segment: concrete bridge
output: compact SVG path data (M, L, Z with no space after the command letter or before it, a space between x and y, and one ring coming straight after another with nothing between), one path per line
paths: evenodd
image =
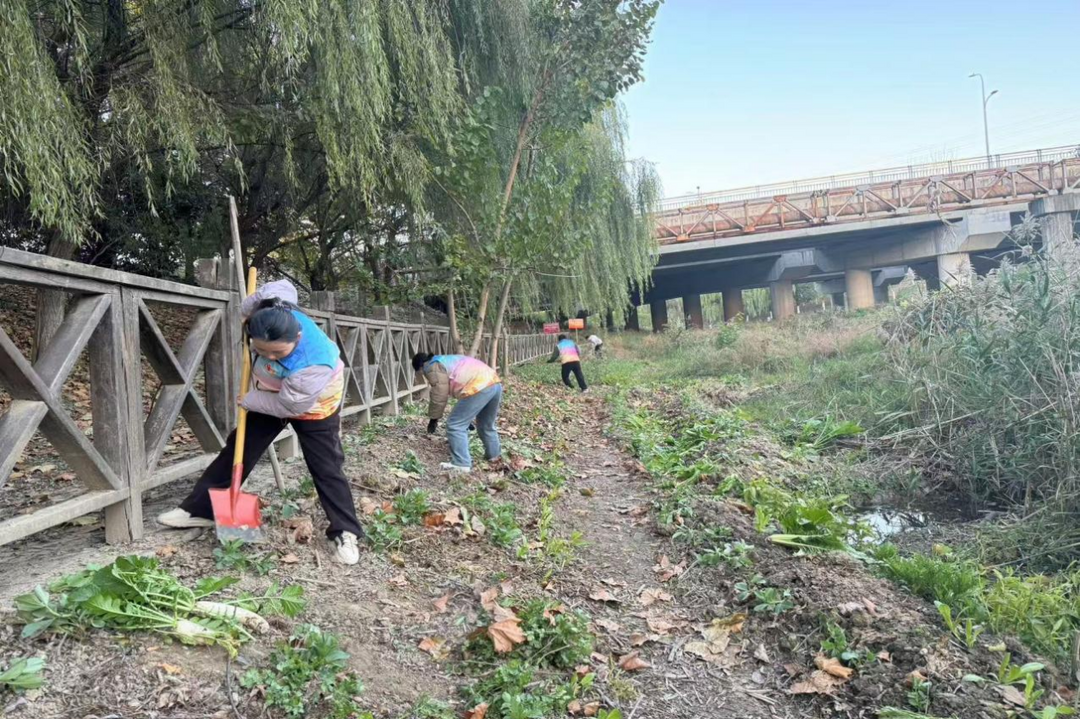
M1062 238L1071 238L1080 203L1080 145L981 158L935 163L664 200L656 223L661 256L653 272L653 286L633 304L649 303L655 329L667 324L666 299L682 298L689 326L702 326L701 294L722 292L725 320L743 313L742 289L770 287L774 317L781 320L795 314L795 283L819 282L835 301L857 310L885 300L889 284L899 282L910 268L933 287L960 281L972 270L985 273L1011 245L1006 236L1029 210ZM636 314L632 313L630 327L637 325Z

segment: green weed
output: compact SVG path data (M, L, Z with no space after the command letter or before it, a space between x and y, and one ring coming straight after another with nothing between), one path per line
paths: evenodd
M213 554L216 568L240 571L249 571L260 576L264 576L270 573L276 565L276 561L270 553L249 551L249 546L243 540L230 540L222 542L221 546L214 549Z
M347 670L349 655L341 649L337 637L314 626L304 624L285 642L279 643L268 658L268 668L248 670L241 678L241 686L251 689L259 688L267 708L277 709L289 717L305 717L316 711L333 719L371 719L372 714L361 712L355 701L364 688L358 677Z
M8 668L0 672L0 690L26 691L40 688L44 683L43 670L45 666L45 660L37 657L31 657L14 660Z
M875 558L880 561L880 570L888 577L902 584L915 594L930 601L939 601L949 606L958 617L985 618L986 612L982 599L985 586L984 576L980 568L971 562L918 554L907 557L901 557L894 546L885 543L875 551Z
M393 500L394 512L399 518L400 523L404 525L417 525L422 523L423 517L431 511L428 493L424 490L416 488L399 495Z
M395 464L394 467L406 473L416 475L423 475L426 471L426 467L416 454L411 450L406 451L406 457Z

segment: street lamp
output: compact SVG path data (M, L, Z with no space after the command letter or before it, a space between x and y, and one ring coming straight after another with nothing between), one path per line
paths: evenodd
M984 79L982 73L971 73L968 78L978 77L980 81L982 96L982 102L984 121L984 126L985 148L988 169L991 165L991 157L988 128L987 111L988 100L999 92L994 89L988 96L986 93Z

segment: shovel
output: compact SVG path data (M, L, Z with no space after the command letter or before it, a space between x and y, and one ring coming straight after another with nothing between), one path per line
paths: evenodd
M243 460L246 430L247 410L239 407L231 481L227 489L209 489L216 526L217 538L223 542L237 540L250 543L264 541L261 525L259 498L254 494L241 491L244 467ZM246 331L243 338L242 356L241 391L245 395L250 388L251 372L251 359ZM251 267L248 274L248 295L256 290L256 269Z

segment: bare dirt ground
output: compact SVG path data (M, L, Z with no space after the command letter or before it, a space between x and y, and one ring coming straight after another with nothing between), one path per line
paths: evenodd
M727 527L733 539L753 545L753 568L706 567L656 526L653 481L613 435L603 392L582 396L518 380L509 386L500 425L508 454L524 466L557 458L565 464L566 484L558 494L542 484L528 484L510 467L479 467L466 477L451 477L435 470L446 455L445 440L424 434L425 419L415 414L346 428L347 470L365 526L377 538L372 511L417 488L424 490L432 513L489 501L514 505L523 538L510 549L459 525L406 526L396 545L379 551L367 546L357 567L336 565L322 540L323 513L310 496L289 500L314 523L314 540L303 542L278 518L283 504L265 468L257 469L251 485L268 500L269 556L276 561L268 577L245 574L239 589L260 591L272 581L305 587L309 607L297 620L276 620L270 635L244 646L236 660L228 662L223 650L180 646L157 637L96 632L21 640L10 610L12 597L72 571L128 553L156 554L164 566L186 582L226 572L215 566L213 532L169 532L153 525L153 515L174 505L186 488L184 481L158 490L146 505L147 538L133 546L107 547L99 524L60 528L0 550L0 666L15 656L41 655L47 660L46 687L20 697L0 696L0 709L14 718L257 717L265 714L257 695L239 688L236 675L257 664L301 622L338 634L366 688L362 703L379 718L411 717L415 703L428 696L452 703L458 715L470 708L459 700L456 688L466 681L455 662L481 615L482 593L494 589L512 601L544 596L590 615L595 646L590 665L598 680L586 700L621 709L629 719L874 717L883 705L905 706L908 674L918 671L939 686L935 706L939 716L1005 717L1001 695L958 682L968 672L992 673L996 658L964 650L941 630L934 607L877 578L845 555L798 557L764 540L740 504L718 498L699 507L693 525ZM875 655L876 660L842 681L830 681L815 664L825 617L845 627L852 644ZM777 615L756 612L738 597L736 584L754 574L791 593L792 609ZM545 501L554 511L546 526L555 537L583 539L574 555L552 560L537 545ZM757 446L731 469L760 472L768 446ZM298 487L307 470L301 461L285 464L289 487ZM446 651L423 651L424 640L436 640Z

